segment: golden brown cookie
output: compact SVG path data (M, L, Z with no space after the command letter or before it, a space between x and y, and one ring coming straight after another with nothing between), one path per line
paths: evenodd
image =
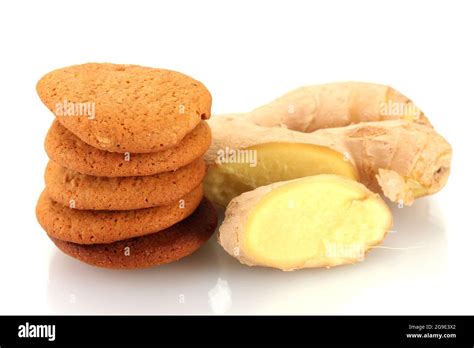
M37 219L45 231L53 238L80 244L103 244L145 235L162 230L182 220L191 214L199 204L203 195L202 184L195 189L177 201L171 204L151 208L123 211L101 211L72 209L55 202L47 196L45 190L40 197L36 209Z
M56 245L64 253L91 265L107 268L124 269L144 268L174 262L194 252L206 242L214 232L217 225L217 215L215 209L207 199L203 199L201 203L194 213L184 220L162 231L144 236L125 240L109 244L82 245L63 241L50 237Z
M202 83L184 74L169 70L130 65L103 63L88 63L55 70L43 76L37 85L38 95L45 105L54 113L61 124L85 142L99 149L115 152L146 153L160 151L175 146L203 120L210 118L211 95Z
M175 147L157 152L145 154L121 154L100 150L83 142L56 121L54 121L47 134L45 142L45 149L50 159L64 167L69 168L81 173L96 176L111 177L142 176L155 174L175 170L192 162L198 158L202 157L211 144L211 132L207 122L203 121Z
M199 185L203 179L206 169L203 159L199 159L194 162L175 171L146 176L134 177L122 177L110 178L85 175L63 167L52 161L48 163L45 173L46 192L51 199L65 206L88 210L128 210L146 208L162 205L170 204L191 191Z

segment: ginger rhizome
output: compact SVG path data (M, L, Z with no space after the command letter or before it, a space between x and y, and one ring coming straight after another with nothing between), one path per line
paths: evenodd
M451 158L451 145L435 131L426 117L409 99L390 87L365 83L348 82L299 88L273 101L246 114L218 115L209 120L213 135L213 144L205 156L208 166L208 172L205 183L206 196L215 202L225 206L231 199L239 194L270 183L316 174L335 174L358 180L373 191L382 193L392 201L409 205L417 198L437 192L444 186L449 175ZM257 150L257 164L251 167L248 163L218 163L218 152L225 148L236 150ZM284 165L291 162L292 169Z

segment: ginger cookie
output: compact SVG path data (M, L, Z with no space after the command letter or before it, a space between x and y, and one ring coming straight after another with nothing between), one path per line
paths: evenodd
M63 167L52 161L48 163L45 173L46 193L53 200L67 207L73 205L74 209L97 210L127 210L138 209L170 204L174 202L197 187L204 178L206 167L203 159L199 159L194 162L175 171L146 176L134 177L122 177L110 178L85 175Z
M203 156L211 144L211 132L207 122L201 121L193 131L184 137L182 141L172 148L157 152L144 154L125 154L103 151L85 143L61 125L58 121L54 121L47 134L45 142L45 149L50 159L64 167L69 168L81 173L96 176L112 177L141 176L150 175L175 170L190 163Z
M107 268L124 269L144 268L174 262L196 251L211 237L217 225L217 215L215 209L207 199L203 199L194 213L184 220L162 231L144 236L106 244L83 245L62 241L53 237L50 237L59 249L66 254L91 265Z
M37 219L47 234L54 238L80 244L97 244L110 243L157 232L166 228L184 219L194 211L203 197L203 188L201 185L177 201L167 205L135 210L117 211L78 210L66 207L48 197L45 190L41 195L37 204L36 211Z
M184 74L170 70L130 65L103 63L88 63L55 70L42 77L37 85L37 91L41 100L56 117L61 124L85 142L99 149L115 152L146 153L160 151L175 146L203 120L210 118L211 95L202 83Z

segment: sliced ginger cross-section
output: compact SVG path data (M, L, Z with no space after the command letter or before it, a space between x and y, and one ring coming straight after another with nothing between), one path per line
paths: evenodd
M303 268L326 267L352 263L362 260L367 252L382 241L392 224L392 217L389 209L381 198L358 182L335 175L317 175L263 186L239 196L232 200L227 209L225 219L219 230L219 241L226 251L244 264L272 267L287 271Z
M276 142L271 142L251 146L240 150L240 157L228 158L223 157L218 163L209 167L204 184L205 188L205 195L214 202L222 206L227 206L231 199L243 193L268 184L319 174L337 174L349 179L358 180L357 170L353 164L340 153L327 147L313 144Z

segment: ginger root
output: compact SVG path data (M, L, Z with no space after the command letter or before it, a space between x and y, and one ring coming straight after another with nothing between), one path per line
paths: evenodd
M228 253L238 259L241 263L252 266L256 265L272 267L287 271L304 268L317 267L329 267L361 261L369 250L382 241L392 224L392 217L389 209L381 198L358 182L333 175L317 175L263 186L234 198L227 207L224 220L219 230L218 241Z
M317 86L303 87L289 93L269 104L256 109L246 114L222 115L211 118L208 122L213 132L213 142L205 157L209 169L205 183L206 196L214 202L224 205L232 198L259 185L307 175L324 173L344 175L342 162L338 159L321 155L328 148L338 152L357 169L359 181L373 191L382 193L392 201L411 206L415 199L439 191L445 184L449 175L451 158L451 145L435 131L425 116L410 100L391 88L386 86L362 83L349 82ZM244 166L219 160L219 152L253 149L254 145L279 142L279 145L269 144L259 147L273 156L275 161L281 156L281 164L277 166L258 165L259 158L257 150L257 164L252 171ZM296 163L290 177L285 175L286 168L283 162L289 157L280 154L282 148L281 143L313 144L324 150L314 150L312 155L317 163L312 165L314 171L302 170L307 164L307 157L302 159L294 153ZM319 168L330 168L326 173ZM266 162L272 161L262 155ZM328 159L334 164L329 166Z
M396 119L403 119L417 122L421 124L430 125L428 120L420 109L408 98L389 86L360 82L343 82L301 87L290 92L263 106L257 108L250 112L252 121L258 125L268 127L282 127L302 132L309 133L319 129L341 127L362 122L382 121Z

